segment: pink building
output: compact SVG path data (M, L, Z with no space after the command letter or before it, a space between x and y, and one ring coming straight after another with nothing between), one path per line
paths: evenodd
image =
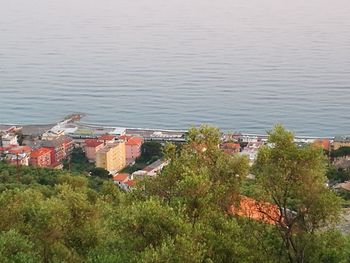
M95 162L96 160L96 153L101 149L104 147L104 142L96 139L89 139L85 140L85 154L87 158L90 162Z
M119 138L125 141L126 155L126 160L127 164L130 164L134 162L136 158L140 157L141 153L141 147L144 141L144 139L140 137L128 136L122 136Z

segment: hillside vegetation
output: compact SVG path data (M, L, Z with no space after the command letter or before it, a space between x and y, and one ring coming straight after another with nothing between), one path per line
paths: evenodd
M214 128L204 126L189 131L188 143L179 149L170 143L164 147L164 158L172 160L157 178L139 181L135 190L128 192L121 191L110 180L54 170L23 167L19 169L0 163L0 262L100 262L106 263L111 262L245 262L349 262L350 254L349 238L335 230L340 214L340 199L325 186L326 161L321 150L312 146L300 148L293 144L293 134L278 125L270 132L270 141L274 147L263 146L256 163L251 169L246 158L240 155L233 156L224 153L217 146L220 141L220 131ZM267 203L276 208L279 216L266 215L273 223L236 215L232 206L238 209L242 196L248 196L258 202ZM246 177L251 171L257 178L249 181Z

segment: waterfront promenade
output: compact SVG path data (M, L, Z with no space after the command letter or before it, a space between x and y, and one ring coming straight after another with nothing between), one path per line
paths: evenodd
M29 136L37 136L46 132L51 131L55 132L64 131L66 135L77 138L85 138L96 137L105 134L123 135L123 134L143 137L146 140L171 141L176 141L180 142L186 140L187 130L183 129L175 130L152 128L115 127L111 126L105 126L97 124L82 122L83 115L79 114L72 114L67 116L60 122L56 124L37 124L39 125L32 124L28 125L14 124L0 124L0 130L5 131L14 127L20 129L23 134ZM267 134L259 134L239 132L233 133L238 137L243 138L248 141L257 139L262 140L267 140L268 136ZM318 139L324 139L333 140L334 136L323 137L311 136L303 136L295 135L295 141L308 142ZM227 138L228 133L223 132L223 138Z

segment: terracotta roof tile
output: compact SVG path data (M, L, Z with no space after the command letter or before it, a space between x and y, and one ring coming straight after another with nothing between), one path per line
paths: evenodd
M31 148L28 146L16 146L9 149L9 151L10 154L24 153L28 153L31 152Z
M143 142L143 138L139 137L134 137L130 138L128 141L127 139L126 145L141 145Z
M117 174L117 175L113 177L113 181L123 182L127 179L128 179L130 175L126 173L121 173Z
M124 183L130 187L132 187L136 185L136 182L134 180L130 180Z
M233 149L240 148L240 144L232 142L225 142L227 143L223 143L221 146L222 148L227 149Z
M128 135L123 135L118 138L125 141L127 141L134 136Z
M105 141L110 141L115 139L117 137L113 135L103 135L99 137L98 136L98 140Z
M330 140L326 139L317 139L316 141L315 139L314 145L321 147L326 150L329 150L331 145Z
M85 142L86 146L89 147L93 147L95 148L100 145L104 143L100 141L99 141L96 139L86 139Z
M51 153L51 150L46 148L39 148L34 150L33 150L31 154L32 159L33 158L37 158L45 154L50 153Z
M236 215L250 218L251 219L261 221L265 223L272 224L276 224L280 219L280 212L277 206L267 202L259 202L254 199L245 196L241 196L240 202L239 203L239 207L231 206L230 210L229 212Z

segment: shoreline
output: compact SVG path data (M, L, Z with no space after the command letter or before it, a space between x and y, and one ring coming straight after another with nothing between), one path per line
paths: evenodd
M179 128L179 129L148 128L138 127L130 127L110 126L106 126L102 124L91 123L83 122L75 122L74 120L75 125L79 127L87 127L97 129L111 129L122 128L128 131L151 132L177 133L185 133L189 130ZM55 124L54 123L48 124L30 124L0 123L0 130L6 130L15 127L21 128L22 132L25 134L34 134L43 133L51 129L57 125L61 124L66 121L62 121ZM314 136L302 135L294 134L296 139L327 139L332 140L337 136ZM267 137L268 135L267 133L263 134L259 133L243 132L233 132L236 134L241 134L242 136L253 137ZM233 134L230 132L221 132L224 134Z
M57 126L60 127L61 125L65 126L69 125L73 125L79 128L88 128L105 130L112 129L124 129L128 131L149 133L152 132L175 133L186 133L189 129L173 129L151 128L138 128L134 127L114 126L92 123L85 122L81 122L81 119L87 115L80 113L74 113L66 116L60 121L56 123L46 124L28 124L0 123L0 130L5 130L9 129L13 127L17 127L21 128L22 132L29 135L43 133L52 129ZM243 132L231 132L223 131L222 134L240 134L241 136L252 137L258 137L267 138L268 136L267 132L263 134L259 133ZM301 139L299 140L308 139L327 139L332 140L337 136L316 136L302 135L298 135L294 133L295 139Z

